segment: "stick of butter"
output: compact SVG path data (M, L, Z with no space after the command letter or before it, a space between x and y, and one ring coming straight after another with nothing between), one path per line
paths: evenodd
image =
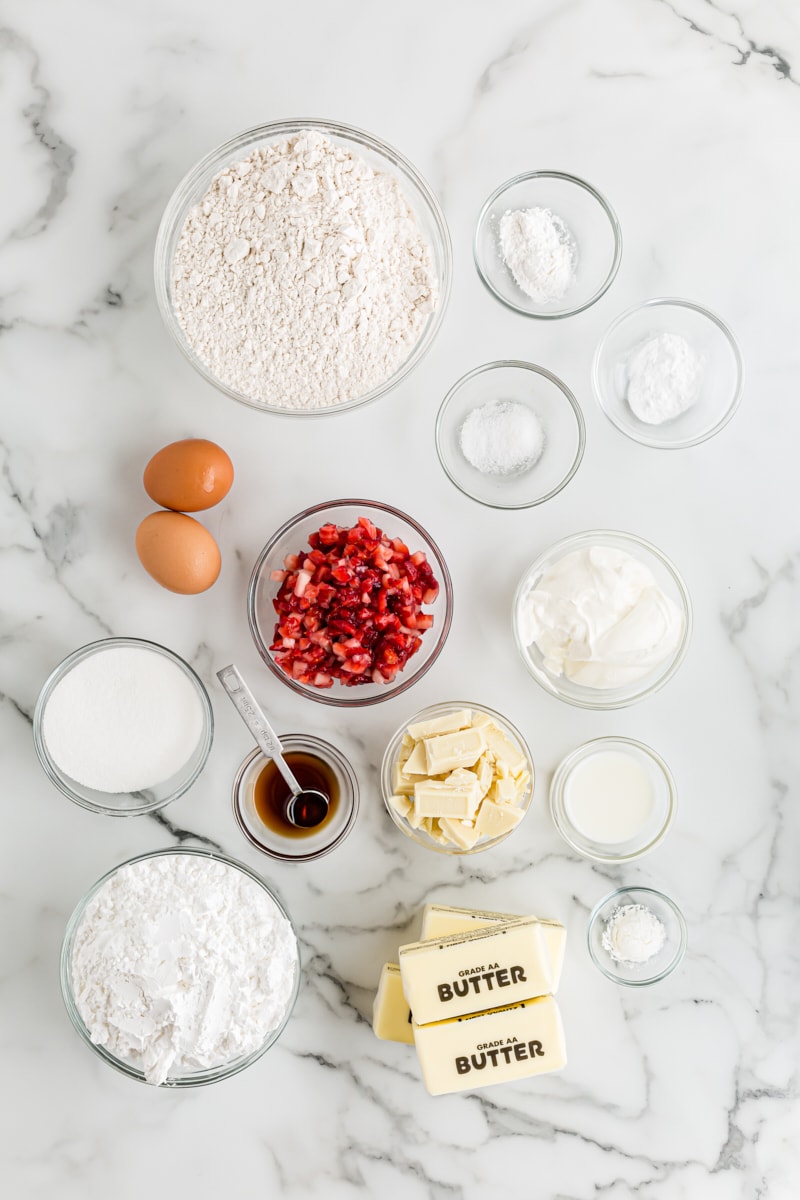
M421 941L400 947L399 958L404 992L418 1024L426 1024L480 1011L500 1003L528 999L550 993L552 989L552 969L541 929L535 918L524 917L493 926L451 936L434 941Z
M551 995L509 1006L433 1024L413 1026L414 1038L426 1088L433 1095L457 1092L520 1079L563 1069L567 1061L562 1021L556 1002Z
M379 1039L412 1044L414 1043L411 1013L403 991L399 965L388 963L383 966L377 991L373 1005L373 1031Z
M438 939L476 929L509 922L519 918L511 914L461 908L435 904L426 904L423 910L420 941ZM557 992L563 968L566 943L566 929L559 921L537 917L551 961L552 975L552 993Z

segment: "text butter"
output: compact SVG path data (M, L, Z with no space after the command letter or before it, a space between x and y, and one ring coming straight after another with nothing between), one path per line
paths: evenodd
M507 923L516 919L514 915L481 910L473 910L436 904L426 904L423 910L420 940L438 939L476 929ZM566 931L561 922L537 917L551 961L552 983L551 992L557 992L561 977L565 955Z
M504 923L450 936L434 941L422 941L399 947L400 965L404 992L417 1024L427 1024L477 1012L509 1003L544 995L552 991L552 972L549 954L538 922L533 918L521 918Z
M437 1095L473 1089L513 1081L562 1069L567 1062L563 1028L558 1007L551 995L493 1010L435 1024L414 1025L414 1038L426 1088L430 1094Z

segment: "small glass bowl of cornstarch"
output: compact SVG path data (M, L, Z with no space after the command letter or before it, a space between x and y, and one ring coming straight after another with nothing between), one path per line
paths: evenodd
M482 504L499 509L519 509L539 505L557 495L574 476L582 460L585 443L584 417L575 397L562 381L540 366L512 359L480 365L457 381L445 397L437 416L435 431L436 447L441 465L452 482L461 492Z
M143 639L119 637L100 640L77 649L56 667L42 687L34 712L33 733L36 752L47 777L66 796L81 807L100 814L127 817L158 811L191 788L205 766L213 741L213 713L207 691L198 676L180 656L164 646Z
M496 299L522 315L543 319L565 318L587 309L603 296L617 275L622 253L621 230L616 214L602 194L579 177L556 171L534 171L518 175L499 186L486 201L478 218L473 245L474 260L481 280Z
M255 410L302 416L333 414L365 404L394 388L422 358L438 333L449 294L452 269L451 245L444 215L430 187L407 159L380 139L353 127L324 120L298 118L250 128L211 152L187 174L166 206L155 245L155 283L158 305L168 330L192 366L212 385Z
M677 904L662 892L649 887L621 887L600 900L590 915L587 934L589 954L594 964L606 978L622 986L641 987L652 985L669 976L679 965L685 954L688 938L686 922ZM623 941L620 925L627 925Z
M593 389L600 408L621 433L640 444L663 449L682 449L702 443L723 429L735 414L742 397L744 378L743 359L734 335L720 317L698 304L678 298L653 298L628 309L611 324L596 348L592 371Z

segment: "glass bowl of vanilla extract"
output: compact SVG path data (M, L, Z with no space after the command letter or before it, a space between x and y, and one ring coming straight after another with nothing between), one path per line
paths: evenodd
M354 826L359 806L359 790L356 776L349 762L337 748L321 739L305 734L289 734L279 736L284 757L301 787L322 792L328 799L327 810L319 821L309 826L295 824L289 819L291 792L273 761L256 748L242 762L235 777L232 794L234 815L243 834L258 850L272 858L288 862L308 862L328 854L343 842Z

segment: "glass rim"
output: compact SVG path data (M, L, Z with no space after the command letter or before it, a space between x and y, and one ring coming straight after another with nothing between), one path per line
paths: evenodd
M535 507L546 502L559 494L573 478L581 464L585 452L586 438L585 420L579 404L573 393L561 379L543 367L523 360L503 359L479 365L460 377L447 392L437 412L434 434L436 451L440 465L451 482L463 494L486 507L501 511L514 511ZM568 402L576 419L578 434L578 445L574 459L569 470L557 485L541 497L516 504L495 502L480 497L463 485L447 465L442 451L441 438L443 424L447 410L464 385L481 374L504 368L527 370L545 378L555 386Z
M213 744L214 726L213 708L208 692L196 671L176 652L165 646L152 640L126 636L112 636L87 643L75 649L54 667L40 689L34 710L32 725L34 745L41 767L53 785L72 802L87 811L106 816L129 818L159 811L187 792L197 780L205 767ZM134 808L123 809L91 801L74 791L67 782L68 778L51 757L44 738L42 725L46 706L55 688L76 664L93 655L113 646L139 646L158 653L174 662L194 686L203 710L203 730L198 744L199 758L195 767L178 789L162 799Z
M655 545L639 535L620 530L604 529L593 529L570 534L554 542L525 569L515 590L512 605L512 624L514 640L520 657L529 673L548 694L575 707L591 710L608 711L628 707L658 692L674 675L684 660L691 640L693 621L691 598L685 581L669 557ZM619 696L620 688L596 689L597 695L589 695L590 688L583 688L587 695L572 696L561 689L559 678L550 675L533 664L519 635L517 614L521 598L526 594L531 581L548 560L559 561L568 552L586 542L594 540L610 542L619 541L633 545L653 555L667 572L680 594L684 624L681 640L667 668L656 678L630 695ZM648 676L644 676L640 682L644 684Z
M493 191L482 206L475 227L473 238L473 259L480 279L489 292L506 307L519 314L535 320L557 320L576 315L593 306L607 291L617 275L621 261L623 243L620 223L613 208L603 194L587 181L576 175L552 169L544 169L520 173L501 184ZM533 312L515 303L499 291L489 279L483 268L478 245L480 232L494 203L507 191L519 184L538 178L555 179L576 185L588 193L598 202L608 218L614 242L614 256L607 275L597 291L584 303L563 310L547 312Z
M592 390L598 406L612 425L626 437L638 444L653 449L672 451L690 448L709 440L726 427L740 407L744 392L745 376L744 360L737 340L728 324L712 310L696 302L676 297L654 297L633 305L621 313L606 329L597 345L592 359L591 372ZM605 394L600 384L600 364L610 338L625 322L646 309L669 306L688 309L711 321L719 330L726 340L734 359L736 374L736 386L729 406L715 424L708 430L694 437L679 439L669 442L650 438L626 424L608 410L605 401Z
M450 573L443 555L437 543L422 525L403 511L386 503L367 499L345 498L319 503L306 509L285 521L264 546L256 559L250 578L247 595L247 609L249 629L259 655L273 674L294 692L318 703L345 709L369 707L401 695L426 674L442 652L452 626L453 608L453 588ZM392 683L387 684L384 691L367 697L347 697L330 694L335 688L325 691L300 684L279 668L260 632L256 611L257 592L265 564L278 542L296 526L313 516L345 506L373 509L397 518L411 526L427 544L433 552L439 574L437 578L443 597L442 621L434 648L428 658L396 686ZM341 690L359 692L356 687Z
M554 771L549 787L549 805L552 820L558 832L568 846L582 857L595 862L620 865L635 861L655 849L666 837L674 822L677 811L678 795L674 778L665 760L647 744L627 736L607 735L587 740L563 757ZM593 753L606 746L616 747L620 745L634 747L654 762L663 776L667 786L668 802L666 815L657 833L642 846L625 854L603 854L591 850L571 836L565 826L565 802L564 791L566 783L575 766Z
M170 855L192 855L221 862L248 876L268 895L292 929L296 952L295 977L291 996L284 1015L277 1027L268 1034L263 1044L250 1054L241 1056L226 1063L167 1079L157 1087L180 1089L195 1087L217 1082L237 1074L262 1057L279 1038L292 1014L299 993L302 964L299 941L291 919L283 903L263 878L252 868L224 853L199 847L175 846L140 853L111 868L93 884L74 908L68 920L60 951L59 974L62 999L71 1023L83 1042L101 1059L126 1077L151 1086L140 1069L118 1058L104 1047L92 1041L87 1028L77 1008L71 976L71 958L74 939L89 903L105 884L121 870L142 861Z
M168 199L156 235L153 270L157 304L164 326L187 361L216 390L250 409L287 417L323 418L350 411L372 402L398 386L418 364L429 350L441 326L452 289L453 261L452 244L444 212L431 187L410 160L393 146L359 127L328 119L305 118L283 119L253 126L234 135L208 152L183 175ZM267 141L298 130L317 130L328 135L354 141L398 167L419 194L430 215L435 232L436 245L430 247L434 258L441 257L441 274L437 263L438 302L407 357L394 374L364 395L345 402L307 410L260 403L237 392L215 377L190 347L176 316L171 299L170 274L175 242L183 226L193 193L210 171L217 172L248 144Z

